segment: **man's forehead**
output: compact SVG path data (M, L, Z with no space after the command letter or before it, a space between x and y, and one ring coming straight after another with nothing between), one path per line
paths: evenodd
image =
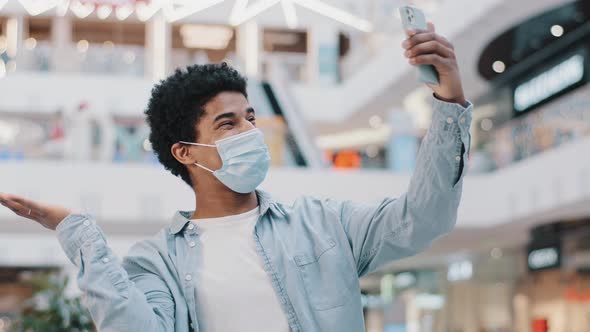
M219 94L208 102L204 107L205 115L209 114L210 115L219 113L230 112L239 112L244 111L250 107L250 106L247 100L241 93L235 92L224 92Z

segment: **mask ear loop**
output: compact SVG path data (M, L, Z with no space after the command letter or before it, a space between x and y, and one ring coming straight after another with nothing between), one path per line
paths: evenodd
M197 146L212 147L216 148L218 146L214 145L206 144L189 142L183 141L179 141L179 143L180 143ZM214 173L214 171L204 166L197 163L195 163L193 164L199 167L212 173Z
M207 144L197 143L182 141L177 141L180 143L191 145L199 146L212 147L216 147L216 145Z

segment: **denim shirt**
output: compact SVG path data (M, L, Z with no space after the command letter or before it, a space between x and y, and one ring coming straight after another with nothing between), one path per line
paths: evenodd
M427 248L435 238L450 231L455 224L470 143L471 103L466 107L434 99L432 123L419 150L416 167L407 192L397 198L386 198L373 205L301 196L292 206L276 202L265 192L257 191L261 214L252 235L259 255L270 278L292 331L326 331L353 332L365 331L360 293L359 278L394 260L413 255ZM59 241L70 260L79 268L78 285L84 294L83 303L87 306L98 329L103 332L110 331L199 331L199 318L196 313L198 280L194 280L199 260L199 229L188 221L193 211L178 211L170 224L153 237L135 244L122 261L113 254L102 231L90 214L71 214L57 226Z

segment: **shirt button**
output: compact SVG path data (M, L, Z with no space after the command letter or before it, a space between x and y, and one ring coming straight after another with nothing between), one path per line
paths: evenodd
M90 225L90 221L89 220L85 220L83 224L85 226L89 226Z
M451 124L452 122L453 124L453 118L449 117L447 119L447 123Z
M465 122L465 118L461 118L459 121L460 123L464 123Z
M110 262L110 259L107 257L103 258L102 261L103 263L107 263Z
M191 241L190 243L189 241L189 246L192 247L193 247L197 244L193 241Z
M194 229L194 225L193 224L189 224L188 228L189 230L193 230Z
M186 282L187 281L191 281L192 280L192 276L189 274L188 273L185 277Z
M461 160L461 156L456 156L455 159L456 161L460 161Z

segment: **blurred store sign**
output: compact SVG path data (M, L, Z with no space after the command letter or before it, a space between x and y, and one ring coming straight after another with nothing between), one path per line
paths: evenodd
M449 266L447 273L447 280L451 282L463 281L471 279L473 275L473 265L471 261L467 260L455 262Z
M547 70L531 79L517 86L514 91L514 108L517 112L521 112L541 102L549 99L570 87L582 81L584 77L584 56L581 54L575 54L564 61Z
M530 250L527 256L527 261L529 270L534 271L555 268L559 267L561 264L561 250L557 245L552 247L542 248L538 249Z

